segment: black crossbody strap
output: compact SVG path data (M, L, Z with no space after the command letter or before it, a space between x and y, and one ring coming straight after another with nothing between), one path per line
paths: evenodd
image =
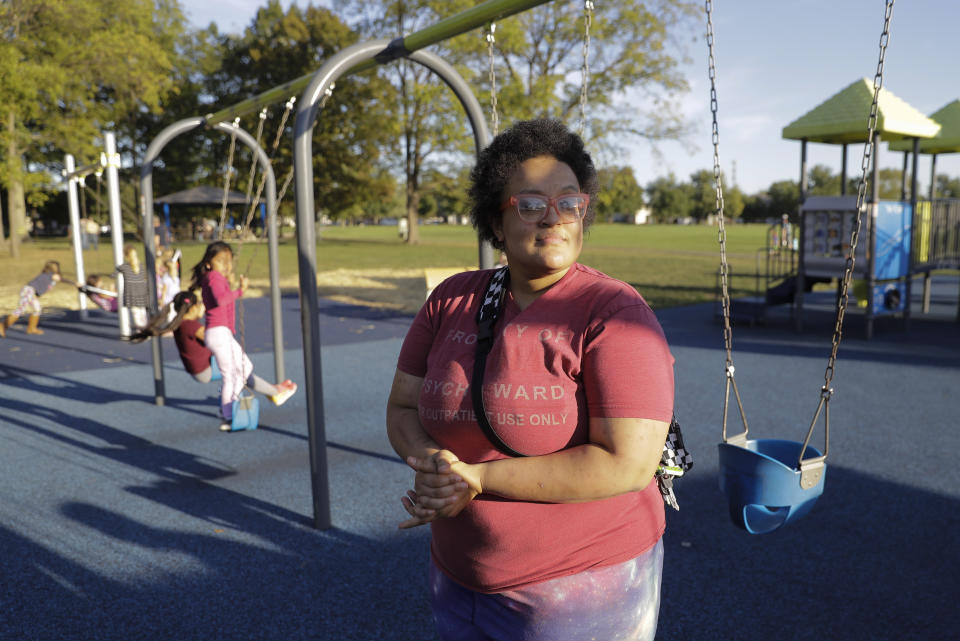
M483 383L487 356L491 350L495 336L494 329L501 312L505 293L509 285L509 269L505 266L495 271L492 275L485 292L482 304L477 314L478 335L471 386L471 396L478 423L488 439L498 450L510 456L517 457L525 456L506 444L494 430L487 417L483 402Z

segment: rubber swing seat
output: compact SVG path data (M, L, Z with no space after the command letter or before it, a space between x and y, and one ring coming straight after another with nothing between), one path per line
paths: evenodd
M776 439L746 440L743 446L726 443L719 443L720 489L728 498L729 513L734 524L752 534L770 533L808 513L823 491L826 469L822 471L817 483L808 489L801 487L801 471L796 468L803 443ZM819 451L808 444L804 460L821 456Z
M258 426L259 416L259 399L250 394L242 396L233 402L232 409L231 432L246 430L256 430Z

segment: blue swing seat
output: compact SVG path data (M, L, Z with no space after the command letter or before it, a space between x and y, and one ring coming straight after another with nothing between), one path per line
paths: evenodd
M801 472L797 467L803 443L774 439L745 440L742 446L729 443L719 443L720 489L727 496L730 516L734 524L752 534L769 533L807 514L823 491L825 474L825 462L814 482L808 477L806 490L801 484ZM807 445L804 461L821 456L819 450Z
M251 394L246 394L233 401L232 406L231 431L252 430L256 430L258 426L259 416L259 399Z

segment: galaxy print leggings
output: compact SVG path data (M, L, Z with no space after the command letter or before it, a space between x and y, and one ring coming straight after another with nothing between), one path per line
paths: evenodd
M659 611L663 548L662 539L649 550L630 561L536 584L521 589L492 594L479 593L457 584L431 563L429 574L431 605L435 624L441 641L654 641Z

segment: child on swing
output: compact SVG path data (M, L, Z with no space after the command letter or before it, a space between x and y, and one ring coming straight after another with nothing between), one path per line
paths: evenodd
M160 336L168 332L172 332L185 370L199 383L210 383L213 373L211 359L214 354L206 343L206 329L201 321L205 314L205 306L194 290L185 290L178 293L170 305L160 310L151 320L147 327L130 337L132 342L140 342L150 337ZM294 394L298 387L289 380L273 385L267 382L250 371L246 379L247 385L257 392L264 394L276 405L280 406ZM231 425L226 418L224 424L219 428L223 431L230 431ZM169 312L173 314L172 320L167 321Z
M136 333L130 337L131 342L139 343L148 338L159 336L172 332L185 370L196 380L201 383L210 383L213 375L211 360L213 355L204 342L205 330L202 321L204 314L204 307L195 291L187 290L176 294L170 304L161 308L144 329Z
M266 394L278 406L296 392L297 385L288 379L271 387L277 391L271 393L263 391L256 386L257 377L252 376L252 363L234 337L235 321L235 301L242 296L248 282L245 274L239 277L239 288L232 290L228 279L233 270L233 253L229 244L219 240L209 244L201 261L194 266L192 288L200 286L203 304L206 309L205 343L216 358L222 373L221 402L221 416L224 422L220 426L221 431L231 431L232 403L239 398L246 381L252 379L254 390Z
M92 302L105 311L116 313L118 310L118 294L107 285L102 276L93 274L87 277L85 285L77 285L78 289L88 297Z

